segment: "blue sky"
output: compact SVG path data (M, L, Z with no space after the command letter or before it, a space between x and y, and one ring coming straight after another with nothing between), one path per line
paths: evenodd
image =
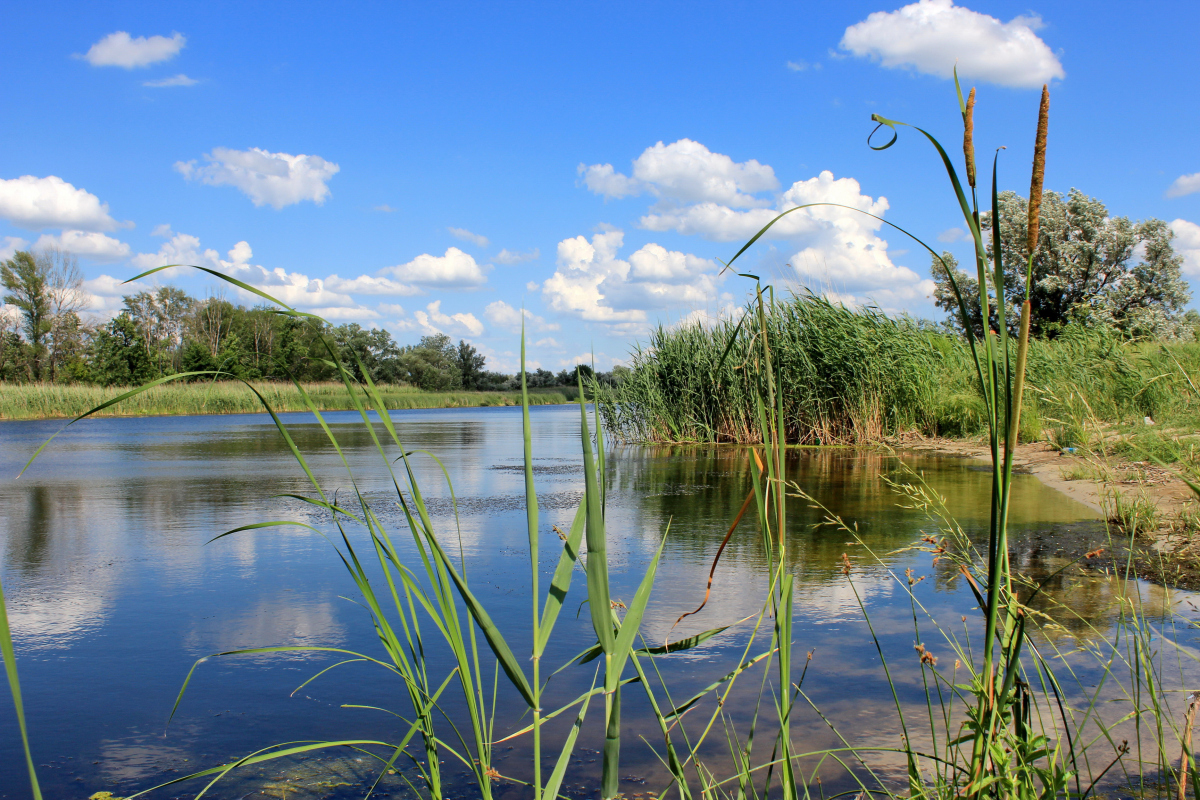
M1092 4L873 0L836 3L275 4L189 3L22 4L8 9L1 77L7 102L0 138L0 252L54 242L79 254L97 317L120 309L121 282L147 267L181 260L218 268L327 318L385 327L402 343L438 330L476 343L494 369L514 370L521 307L528 313L530 363L558 370L594 352L600 368L622 360L655 323L721 313L744 300L746 281L716 273L765 216L795 203L831 200L870 210L963 257L955 205L932 149L908 132L886 153L867 148L871 112L922 125L959 154L961 123L948 71L955 62L979 93L976 120L979 160L1002 144L1000 186L1026 193L1040 85L1048 80L1052 96L1047 188L1064 192L1074 186L1105 201L1112 214L1171 221L1189 279L1200 282L1200 112L1195 101L1200 5L1186 3ZM809 214L750 252L746 265L782 285L930 317L928 257L902 238L849 211ZM213 283L180 269L161 278L203 297Z

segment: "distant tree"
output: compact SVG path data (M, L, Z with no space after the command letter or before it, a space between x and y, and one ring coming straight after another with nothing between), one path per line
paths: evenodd
M465 340L460 340L456 353L456 360L460 373L461 387L468 390L476 390L480 388L480 381L484 374L484 368L486 361L485 356L479 354L475 347L465 342Z
M95 340L94 373L96 381L106 386L117 385L136 385L153 378L154 370L137 326L129 315L124 313L114 318L98 332Z
M44 264L39 264L34 254L28 251L18 251L0 266L0 279L6 291L3 301L18 308L23 318L22 331L29 346L27 359L31 376L34 380L41 380L45 358L45 338L50 329L52 308L48 284L48 275Z
M401 368L398 359L401 353L388 331L381 329L365 329L355 323L351 323L336 327L333 331L333 338L343 355L343 362L347 369L359 382L365 379L359 365L365 367L372 381L379 383L395 383L400 381Z
M83 345L82 336L84 329L79 314L87 305L87 295L83 288L83 276L75 256L56 247L46 247L35 252L35 259L40 269L46 277L46 290L49 302L49 313L46 333L47 357L44 371L46 380L53 380L71 375L60 376L60 372L66 370L67 366L80 358ZM78 374L77 368L72 374Z
M1157 218L1135 223L1124 217L1110 217L1103 203L1073 188L1067 196L1047 191L1041 207L1039 244L1033 260L1031 303L1031 332L1037 336L1053 336L1070 322L1109 325L1130 335L1154 337L1177 336L1182 330L1182 312L1191 295L1181 272L1182 258L1172 251L1173 234L1168 224ZM1001 261L1005 284L1006 316L1014 331L1025 296L1027 258L1026 245L1028 215L1027 200L1011 191L999 194ZM982 329L975 266L963 271L949 258L977 332ZM958 305L942 265L934 259L935 300L961 328ZM991 212L981 217L985 243L991 258ZM996 315L990 315L989 326L996 326Z
M399 359L401 371L405 381L426 391L447 391L462 388L462 375L458 361L458 352L449 336L440 334L423 337L417 345L402 348Z

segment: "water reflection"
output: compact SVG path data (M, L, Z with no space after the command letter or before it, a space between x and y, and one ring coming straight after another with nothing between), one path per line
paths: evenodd
M65 753L75 776L49 779L62 795L80 775L90 787L129 793L169 774L183 758L223 758L284 740L354 734L387 739L396 733L391 720L341 710L345 702L393 707L404 692L393 682L350 671L345 679L322 679L305 698L289 696L298 683L333 661L262 658L204 664L167 739L160 739L163 720L193 659L215 651L266 645L340 646L376 654L379 642L362 608L337 598L355 592L325 540L300 528L274 528L204 543L224 530L267 519L291 519L333 532L326 515L312 506L271 495L309 492L304 476L267 417L250 416L87 421L58 440L20 482L0 481L3 565L30 708L37 710L37 738ZM902 478L898 458L943 497L969 537L983 535L990 476L978 463L925 455L799 450L789 451L789 478L857 530L865 547L854 545L845 531L819 525L826 513L797 498L789 502L788 562L797 578L797 660L815 648L807 682L824 711L849 727L870 719L862 740L895 744L896 726L879 714L892 702L881 681L858 603L868 606L885 650L910 668L914 633L909 599L896 579L916 569L918 599L946 627L975 611L953 562L906 548L935 526L923 512L901 508L883 476ZM715 679L746 644L768 583L761 543L751 521L734 534L715 572L712 596L704 610L676 625L679 616L700 604L712 558L751 486L750 452L741 447L620 447L610 452L607 512L614 596L629 600L647 561L670 525L656 587L643 626L652 643L749 618L726 635L663 666L681 696ZM510 633L513 648L527 653L527 557L519 408L404 412L396 415L406 448L434 451L450 472L456 504L436 462L418 454L413 461L436 525L453 553L460 546L476 591ZM1018 477L1013 494L1014 564L1042 579L1104 539L1092 511L1048 489L1031 477ZM576 408L533 408L535 475L542 512L543 570L551 570L559 539L550 526L568 526L583 492ZM1118 596L1112 579L1070 571L1051 577L1038 607L1055 617L1043 634L1066 645L1110 624ZM385 467L353 412L328 415L363 492L392 531L403 558L415 558ZM285 415L315 474L329 491L349 492L351 482L324 432L305 415ZM29 453L58 425L0 422L0 474L14 476ZM583 596L583 576L578 574L547 661L565 662L590 641L588 613L573 613ZM0 785L21 779L17 733L0 725ZM819 716L796 719L797 738L811 748L836 742ZM654 754L631 744L624 767L629 774L662 778ZM631 743L646 731L647 712L632 697L624 723ZM896 675L907 705L919 697L918 673L902 668ZM499 728L517 726L519 703L500 698ZM727 710L739 721L753 712L749 695L738 694ZM568 780L586 784L598 767L582 757ZM551 692L565 700L579 691L568 671ZM854 592L839 569L843 552L854 560ZM579 746L598 749L601 732L588 728ZM529 756L519 745L510 756L516 775ZM1148 603L1166 603L1153 587L1142 587Z

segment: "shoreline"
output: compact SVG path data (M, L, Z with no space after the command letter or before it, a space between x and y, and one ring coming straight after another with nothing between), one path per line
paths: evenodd
M171 383L159 385L91 415L95 417L126 418L180 416L207 416L266 412L263 399L275 413L309 412L309 405L292 383L255 381L252 385L262 399L240 382ZM41 421L74 419L128 391L130 387L100 387L76 384L0 384L0 421ZM379 390L387 410L467 408L521 405L521 391L464 391L426 392L403 386L382 385ZM303 385L312 405L320 412L355 410L343 384L328 382ZM572 386L530 390L530 405L556 405L572 402ZM360 402L368 408L372 405L369 398L359 395Z
M1174 471L1144 462L1125 461L1061 453L1043 441L1018 445L1014 452L1014 472L1032 475L1045 485L1097 512L1115 532L1126 533L1114 517L1113 494L1150 501L1157 512L1157 524L1138 531L1132 543L1127 539L1121 550L1132 545L1136 571L1141 577L1156 583L1200 591L1200 533L1186 522L1196 512L1198 497ZM990 449L980 441L916 437L911 435L891 440L889 444L896 449L975 459L990 467ZM1107 557L1087 560L1102 567Z

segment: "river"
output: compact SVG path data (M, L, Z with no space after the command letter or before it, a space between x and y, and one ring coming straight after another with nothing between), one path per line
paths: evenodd
M271 645L317 645L382 654L346 569L323 537L299 527L266 528L206 542L226 530L263 520L292 519L335 532L322 512L279 494L312 494L308 481L267 415L85 419L58 437L20 480L13 479L35 448L62 425L51 421L0 423L0 527L3 538L3 578L37 763L47 797L86 797L100 789L123 795L281 741L360 738L394 740L403 726L384 713L341 707L347 703L409 710L398 679L364 663L341 667L293 694L297 685L337 659L326 654L260 655L209 660L199 667L169 729L165 723L188 670L201 656L232 649ZM804 686L828 717L863 741L896 742L893 702L856 598L841 571L843 552L852 557L854 579L888 657L915 667L912 609L897 579L913 568L916 596L940 623L978 612L961 579L920 550L897 551L935 529L923 512L898 506L899 496L880 479L897 470L897 459L883 452L808 450L791 454L791 478L851 525L883 562L876 563L840 529L818 526L823 514L799 499L791 500L789 554L798 583L795 626L798 664L814 651ZM713 555L749 488L749 453L739 448L609 446L607 510L613 597L629 600L650 557L670 523L658 580L642 630L652 643L732 622L759 611L765 587L761 546L750 524L734 536L716 571L709 606L672 630L676 617L700 604ZM458 528L440 467L426 455L413 456L445 545L464 559L471 585L521 654L529 649L529 565L523 494L520 408L399 411L394 416L407 448L431 450L446 465L457 497ZM1106 540L1105 527L1090 510L1023 475L1014 488L1011 524L1019 568L1043 576ZM552 525L567 529L583 491L578 407L533 407L535 476L541 505L544 588L560 544ZM363 494L374 501L406 561L417 557L401 515L389 498L390 478L355 412L327 413ZM977 462L920 455L900 456L939 493L970 536L986 527L989 475ZM751 623L744 623L701 648L660 661L676 696L683 696L728 671L747 642ZM630 793L661 787L665 773L640 734L656 741L641 694L628 689L622 774ZM281 414L324 488L346 501L352 485L339 458L309 414ZM1080 583L1061 575L1048 588L1079 614L1060 634L1069 637L1111 621L1111 593L1103 580ZM545 663L557 666L594 641L579 572ZM7 697L0 708L0 798L26 797L23 758ZM589 718L566 787L583 797L595 783L602 714ZM209 797L250 797L260 781L287 779L287 769L316 769L292 763L250 770ZM835 741L815 714L798 715L794 737L811 749ZM551 699L571 698L591 680L591 667L579 667L552 682ZM528 778L529 754L519 739L496 760L499 771ZM503 692L497 709L497 737L524 725L516 699ZM348 785L361 780L362 763L341 753L320 760ZM915 700L920 680L910 675L899 682L905 703ZM353 786L332 786L310 796L350 797ZM199 785L168 789L156 797L193 796ZM751 707L730 708L731 719L745 719ZM949 655L930 630L930 651ZM440 652L430 662L444 672L449 662ZM1141 585L1153 603L1162 599L1156 587ZM382 792L402 797L403 789L389 782Z

